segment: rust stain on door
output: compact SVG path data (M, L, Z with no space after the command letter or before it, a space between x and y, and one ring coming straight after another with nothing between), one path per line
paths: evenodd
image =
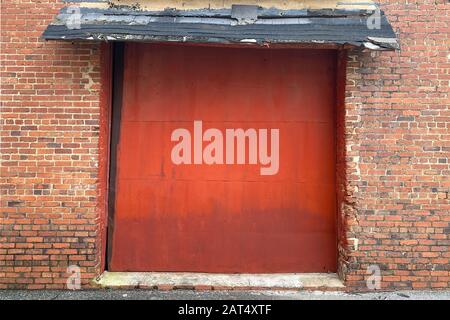
M115 214L111 261L109 267L110 271L167 271L260 273L265 272L328 272L337 271L335 166L335 131L336 53L330 50L279 50L220 48L129 43L125 49L123 101L117 160ZM203 131L213 128L223 132L230 128L279 130L279 169L274 175L261 175L260 164L174 164L170 154L176 142L170 139L175 129L187 128L192 134L194 121L202 121Z

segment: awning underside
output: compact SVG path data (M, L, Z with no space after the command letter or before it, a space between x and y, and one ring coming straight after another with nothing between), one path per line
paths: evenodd
M372 50L393 50L399 48L395 33L383 13L377 9L317 9L285 10L249 5L234 5L229 8L219 9L199 9L191 10L167 9L156 11L145 10L130 6L113 6L108 8L64 7L43 33L43 38L49 40L92 40L103 41L184 42L230 44L239 44L250 43L262 45L279 44L310 44L347 45L366 48Z

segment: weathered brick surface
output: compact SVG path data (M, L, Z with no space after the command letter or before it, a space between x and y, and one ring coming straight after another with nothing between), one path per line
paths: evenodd
M340 127L345 131L342 168L343 184L340 188L344 195L341 215L346 236L341 241L340 273L351 288L366 288L367 266L375 264L381 267L383 277L382 288L442 288L450 286L450 113L449 81L450 59L449 18L450 4L445 0L404 1L383 0L382 6L399 35L402 47L401 52L363 53L352 51L348 59L345 113ZM100 67L100 46L96 44L76 44L57 42L44 42L38 38L61 4L58 0L6 0L1 3L1 82L2 95L0 237L0 288L64 288L67 276L66 269L69 265L80 265L84 284L100 273L101 254L98 177L98 155Z
M6 0L1 3L1 91L2 100L1 119L2 123L1 140L0 282L0 288L61 288L65 286L67 265L80 265L84 283L99 272L99 249L96 245L98 231L97 206L97 165L99 121L99 44L75 44L56 42L44 42L39 37L62 3L58 0L29 1L25 0Z
M359 248L355 250L352 239L345 250L347 258L342 267L348 285L364 288L368 265L379 265L383 276L382 287L390 289L397 288L450 288L450 95L450 50L450 2L443 0L405 1L381 0L382 6L399 35L402 47L400 52L384 53L363 53L351 52L347 68L346 113L345 120L346 142L346 201L343 206L343 213L347 226L347 238L356 238Z

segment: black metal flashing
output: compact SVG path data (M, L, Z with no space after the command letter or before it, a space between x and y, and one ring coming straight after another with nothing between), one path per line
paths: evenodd
M231 44L251 43L260 45L271 44L323 44L348 45L366 48L372 50L393 50L399 48L396 36L386 17L382 11L358 10L347 9L285 10L240 5L227 9L206 9L190 10L168 9L157 11L147 11L137 8L114 6L106 9L65 7L58 14L55 21L49 25L43 34L44 39L55 40L139 41L212 43Z

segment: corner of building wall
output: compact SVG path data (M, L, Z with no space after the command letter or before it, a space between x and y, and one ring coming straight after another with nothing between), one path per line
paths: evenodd
M359 178L359 155L357 149L353 147L359 144L356 132L359 122L358 109L361 102L353 94L354 90L358 90L357 85L360 70L362 62L367 54L360 50L351 49L347 50L340 50L338 55L337 90L337 111L336 115L337 129L337 150L336 169L338 209L338 272L339 278L343 281L346 286L355 287L360 287L360 282L364 280L362 275L356 275L354 272L360 269L357 261L355 257L355 253L358 249L359 239L353 227L358 224L358 187L355 183Z
M343 49L338 51L337 59L336 100L336 183L337 205L337 237L338 265L337 272L340 279L345 282L347 273L347 261L348 257L347 248L347 238L346 234L347 226L345 215L346 188L346 155L345 116L345 104L347 63L348 51Z

